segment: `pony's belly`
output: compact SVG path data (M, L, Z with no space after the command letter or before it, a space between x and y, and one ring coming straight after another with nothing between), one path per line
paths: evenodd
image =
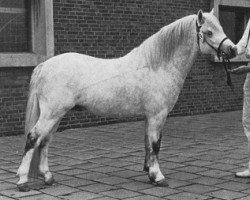
M136 85L125 84L120 80L119 82L115 81L109 84L107 83L89 88L85 91L83 95L79 104L85 106L89 110L95 114L99 115L112 116L126 116L144 114L144 107L142 99L142 92L141 88L134 86Z

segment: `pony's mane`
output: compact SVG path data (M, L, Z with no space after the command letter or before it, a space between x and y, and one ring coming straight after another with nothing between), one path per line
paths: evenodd
M157 65L157 63L170 60L178 48L190 39L190 35L193 35L195 38L195 29L194 22L196 19L197 15L192 15L185 17L178 20L162 28L156 33L147 39L137 48L137 52L144 56L146 60L147 63L152 67L158 67L156 66L152 66L151 64Z

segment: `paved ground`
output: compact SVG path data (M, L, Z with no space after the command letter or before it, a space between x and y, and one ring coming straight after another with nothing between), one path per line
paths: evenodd
M177 200L230 199L250 200L250 179L241 179L233 177L235 172L245 168L247 164L247 143L241 128L241 112L228 112L225 113L169 118L163 133L163 142L160 157L161 168L168 180L170 186L166 188L154 187L148 181L147 175L142 171L144 158L144 122L125 123L81 129L67 130L56 135L50 149L50 168L54 173L56 182L52 187L44 186L41 180L34 180L30 183L33 190L26 193L18 192L15 185L17 179L15 175L23 151L24 141L24 136L0 137L0 200L16 199L35 200L74 199L85 200L89 199L102 200L122 199L133 200L153 200L162 199Z

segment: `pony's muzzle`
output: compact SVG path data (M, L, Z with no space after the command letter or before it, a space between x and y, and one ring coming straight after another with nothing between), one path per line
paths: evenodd
M227 59L230 59L236 57L238 53L237 52L237 47L236 46L232 47L233 46L229 46L221 52L221 56Z

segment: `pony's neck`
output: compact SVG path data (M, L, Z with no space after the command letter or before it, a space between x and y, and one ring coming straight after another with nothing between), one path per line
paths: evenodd
M172 70L171 68L175 68L174 70L178 72L182 75L184 79L189 71L197 55L198 49L197 41L196 28L195 23L197 18L196 15L190 15L174 22L169 25L164 27L159 31L143 42L139 49L138 49L140 53L145 59L147 66L154 70L156 70L160 68L164 68L166 70Z

